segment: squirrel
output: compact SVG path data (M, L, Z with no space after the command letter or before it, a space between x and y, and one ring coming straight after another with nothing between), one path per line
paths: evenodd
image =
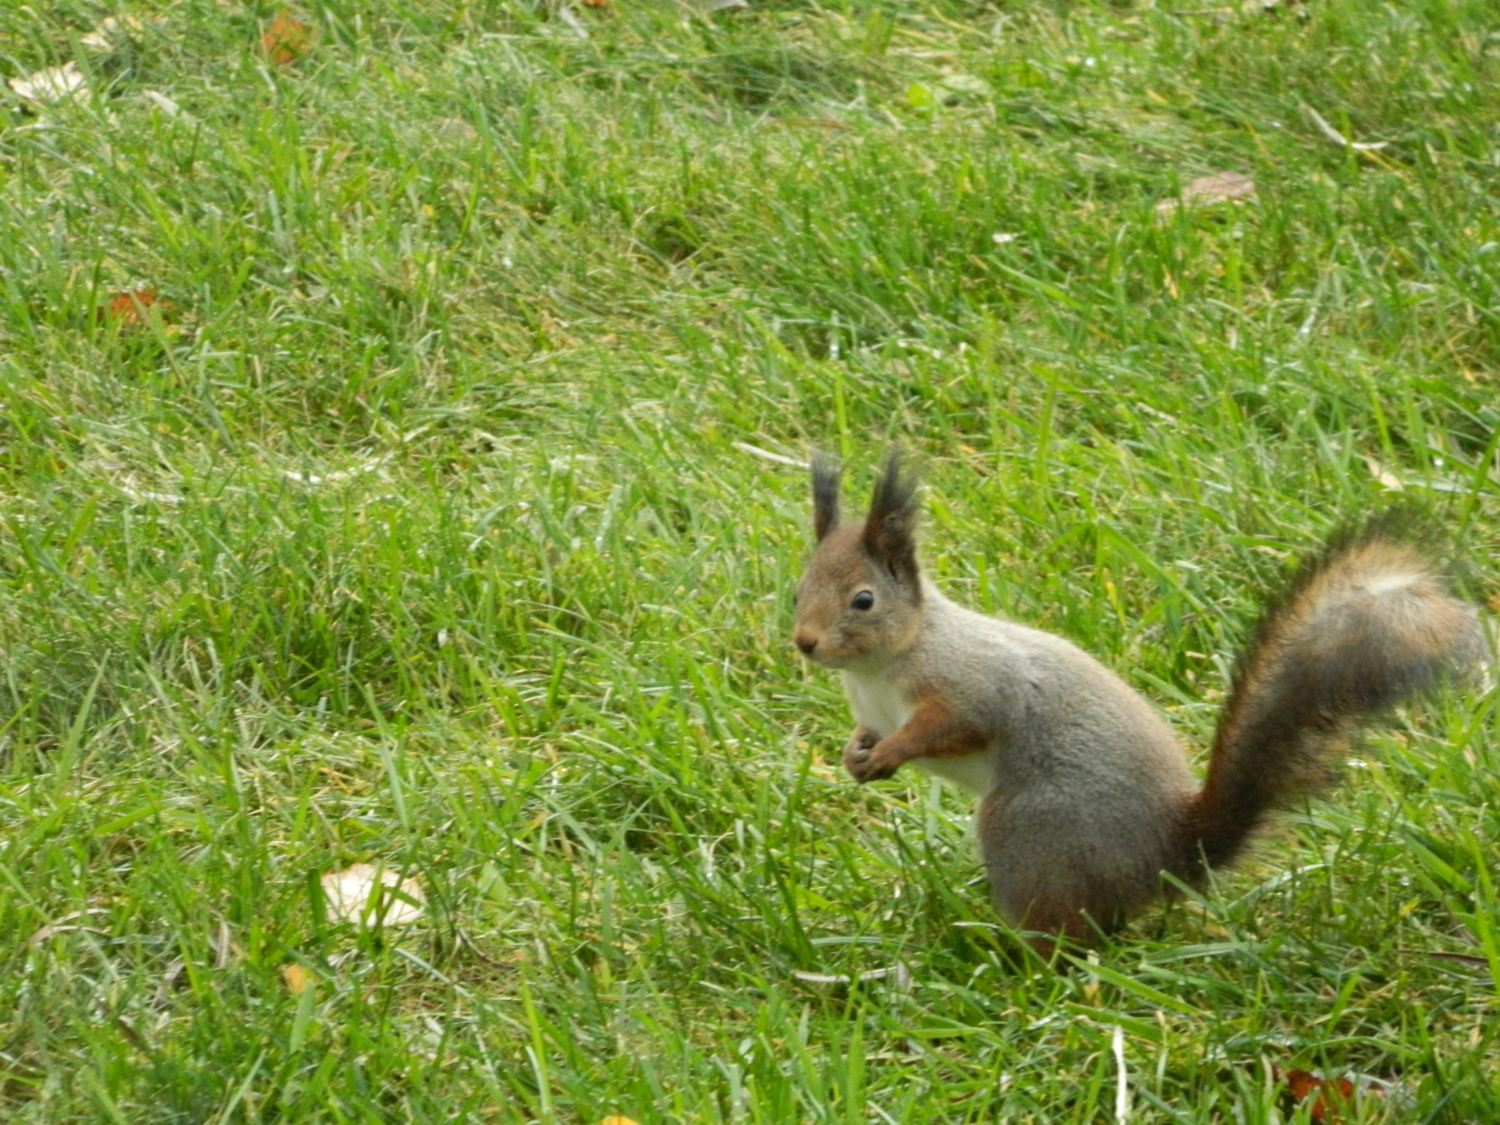
M795 593L795 646L814 664L839 671L858 726L843 751L843 764L858 783L888 778L907 762L978 795L977 836L994 903L1001 915L1045 952L1065 938L1086 943L1115 930L1165 892L1163 872L1191 888L1240 855L1269 813L1328 784L1330 769L1358 722L1426 689L1446 674L1483 664L1489 649L1476 607L1453 596L1431 560L1379 521L1336 537L1304 563L1282 596L1271 601L1237 666L1200 787L1172 730L1144 698L1094 658L1059 636L971 611L950 600L921 572L916 551L917 482L892 452L862 522L839 522L840 469L820 454L812 462L815 550Z

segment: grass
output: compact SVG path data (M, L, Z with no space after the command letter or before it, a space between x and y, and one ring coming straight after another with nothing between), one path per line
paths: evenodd
M70 1L0 10L0 65L11 77L76 60L87 86L57 105L6 104L0 156L0 1117L20 1122L579 1122L1112 1122L1120 1028L1132 1122L1309 1121L1277 1076L1297 1068L1394 1082L1397 1097L1361 1101L1344 1120L1474 1122L1500 1112L1500 914L1494 876L1500 795L1490 693L1454 690L1375 731L1334 798L1309 806L1202 900L1153 913L1070 973L1025 962L987 905L961 800L908 776L858 790L837 765L850 720L835 682L794 658L788 601L809 539L805 475L746 446L796 460L812 445L844 454L859 489L890 442L916 450L929 481L925 560L955 597L1070 636L1154 697L1193 747L1204 746L1234 649L1292 558L1346 518L1386 507L1393 484L1446 529L1476 598L1493 597L1500 507L1500 215L1495 198L1500 41L1482 0L1318 1L1249 13L1104 4L770 2L711 15L701 3L311 2L294 11L316 34L287 66L269 64L260 44L278 9L198 0L116 7ZM429 910L416 926L359 930L328 913L318 876L354 862L382 862L422 881ZM1220 170L1254 176L1254 202L1170 209L1187 183ZM111 13L143 25L108 55L79 41ZM1309 109L1354 140L1388 145L1360 152L1329 140Z

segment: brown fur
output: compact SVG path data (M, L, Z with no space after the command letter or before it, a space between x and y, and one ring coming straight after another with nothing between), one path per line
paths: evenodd
M1485 654L1473 607L1452 598L1432 565L1412 544L1389 540L1378 526L1336 542L1321 555L1308 560L1288 591L1265 614L1235 674L1232 690L1218 725L1205 784L1184 812L1172 868L1177 877L1200 883L1206 870L1233 861L1268 813L1332 782L1330 763L1340 755L1358 721L1430 687L1440 675L1481 661Z
M819 453L814 456L812 464L812 475L814 502L814 525L816 538L820 543L839 522L839 487L841 474L837 466L825 455Z
M950 707L939 695L916 698L912 715L898 731L867 746L861 744L845 756L845 765L857 782L889 778L903 764L915 758L962 757L982 751L988 740L981 730L956 718Z
M914 529L918 510L915 479L902 473L899 455L893 452L889 457L883 474L874 491L870 509L862 533L862 543L869 558L882 564L898 579L920 593Z

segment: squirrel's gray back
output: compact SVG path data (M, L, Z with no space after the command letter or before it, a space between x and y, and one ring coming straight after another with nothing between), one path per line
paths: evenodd
M924 593L924 624L911 662L918 677L996 740L995 784L1002 788L1056 781L1077 790L1095 777L1117 791L1121 776L1139 780L1139 788L1176 800L1195 787L1182 752L1170 728L1145 700L1102 664L1062 637L964 609L931 587Z

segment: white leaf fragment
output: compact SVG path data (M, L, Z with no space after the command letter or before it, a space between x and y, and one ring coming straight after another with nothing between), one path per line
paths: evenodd
M143 24L136 17L128 16L123 19L112 17L105 18L94 30L80 38L79 44L98 53L113 54L130 39L144 30Z
M402 882L397 872L374 864L360 863L341 871L325 873L320 880L330 915L335 919L369 927L411 924L423 918L425 901L418 878L413 877Z
M154 104L170 117L178 117L181 113L181 108L173 99L157 91L149 89L142 89L142 96Z
M71 97L84 86L85 77L78 69L76 62L71 61L60 67L44 68L25 77L12 78L8 80L9 87L21 98L39 104L54 104Z
M1398 476L1372 457L1366 456L1365 461L1368 470L1381 486L1389 491L1404 491L1405 484Z

